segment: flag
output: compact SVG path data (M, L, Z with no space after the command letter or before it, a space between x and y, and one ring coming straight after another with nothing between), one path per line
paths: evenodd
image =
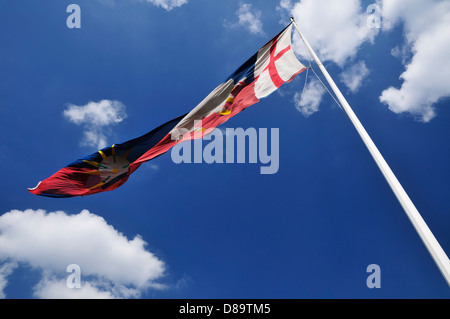
M33 194L51 197L66 197L83 196L116 189L125 183L133 172L143 163L163 154L179 142L203 137L211 132L218 126L248 107L256 103L276 90L283 84L290 81L305 69L304 65L299 62L294 53L291 44L292 22L264 46L210 93L207 97L188 113L174 119L156 128L142 136L126 142L112 145L71 163L29 190Z

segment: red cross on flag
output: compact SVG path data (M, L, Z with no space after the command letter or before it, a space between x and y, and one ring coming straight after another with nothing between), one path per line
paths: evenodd
M292 80L298 73L302 72L305 68L297 59L291 47L291 33L292 23L276 37L269 42L258 51L256 60L254 73L255 81L255 96L259 99L263 98L273 92L283 84Z

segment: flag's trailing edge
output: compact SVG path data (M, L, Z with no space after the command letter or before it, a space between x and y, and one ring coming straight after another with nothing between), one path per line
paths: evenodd
M33 194L52 197L69 197L89 195L105 191L113 190L124 184L132 173L144 162L148 161L166 152L179 142L203 137L211 132L218 126L246 108L272 93L283 84L290 81L305 69L304 65L299 62L294 53L291 46L291 23L227 78L225 82L216 87L210 94L191 111L158 127L141 137L108 147L71 163L29 190Z

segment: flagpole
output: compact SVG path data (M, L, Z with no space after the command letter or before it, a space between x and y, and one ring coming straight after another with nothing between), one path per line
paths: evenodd
M394 193L427 249L437 265L450 287L450 262L448 257L423 219L411 200L394 174L359 120L318 57L315 53L298 27L292 16L290 19L314 59L336 96L345 112L350 119L375 161Z

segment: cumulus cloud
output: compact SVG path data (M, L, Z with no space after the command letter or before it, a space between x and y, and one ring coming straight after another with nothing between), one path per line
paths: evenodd
M76 106L78 105L69 104L63 113L66 118L73 123L84 127L84 137L81 144L87 146L95 147L101 149L107 145L107 137L110 132L109 126L119 123L127 117L125 110L125 105L118 101L104 99L98 102L89 101L86 105Z
M402 60L402 64L406 65L406 62L410 60L412 55L410 50L407 45L404 45L400 46L398 45L391 49L391 55Z
M34 288L34 296L42 298L122 298L137 297L145 290L151 287L164 289L164 285L157 282L164 274L165 264L147 249L144 240L138 235L130 240L111 226L101 217L93 214L86 210L74 215L69 215L61 211L48 213L43 210L33 210L29 209L24 211L13 210L0 216L0 289L6 285L8 277L19 262L23 263L42 271L42 277L40 281ZM78 265L81 271L81 288L70 288L66 283L67 275L67 266L72 264Z
M34 288L34 296L41 299L115 299L118 295L113 292L112 289L108 290L104 286L100 288L101 284L95 283L94 285L89 282L84 283L81 288L68 288L67 285L66 280L62 279L49 278L44 276L38 284Z
M356 55L362 44L366 42L373 43L375 37L378 33L378 29L368 27L367 22L368 16L365 10L362 8L359 0L343 0L339 1L331 0L303 0L292 5L290 1L282 0L279 7L287 9L295 19L301 28L309 43L314 49L322 61L332 61L339 65L343 66L348 60ZM299 36L295 34L294 39L294 48L299 54L309 58L310 55L306 52Z
M306 85L302 93L295 93L294 98L294 102L297 109L302 114L306 117L308 117L319 110L319 106L323 95L326 91L323 86L319 81L314 78Z
M280 2L278 6L277 5L277 10L284 10L291 11L293 7L291 0L280 0Z
M239 19L239 25L240 25L248 29L251 33L256 34L264 34L263 29L263 25L260 19L261 17L261 12L258 10L252 10L252 5L248 4L242 3L236 13Z
M332 61L344 68L340 79L353 91L357 89L364 77L358 78L347 76L347 72L355 71L360 65L350 66L362 44L373 43L378 32L389 32L396 26L401 26L404 33L405 43L399 44L391 49L391 54L399 59L406 69L398 76L402 82L400 86L390 86L381 92L379 99L388 106L390 110L398 114L403 113L411 114L420 121L427 122L436 116L435 104L441 100L450 97L450 86L448 82L450 75L450 64L446 62L450 54L450 2L439 0L420 0L412 2L405 0L376 0L377 8L381 8L381 29L377 27L370 27L372 12L363 9L359 0L334 1L330 0L304 0L294 3L289 0L281 0L277 9L281 12L288 12L296 19L312 46L323 61ZM294 50L304 58L310 58L298 35L294 34Z
M87 104L82 106L78 106L70 104L66 110L64 111L64 115L70 120L76 124L83 124L85 123L102 126L120 122L124 119L125 115L124 110L124 106L121 102L108 100L102 100L99 102L90 102Z
M238 10L235 12L238 18L238 22L229 24L226 20L225 25L233 28L240 27L247 29L250 33L264 35L263 26L261 19L261 11L253 9L251 4L244 3L240 3Z
M164 9L168 11L172 10L174 8L179 7L189 2L186 0L141 0L149 3L150 3L156 6L162 7Z
M392 53L400 58L405 65L405 71L399 76L403 82L399 88L391 86L383 91L380 96L380 101L388 105L389 109L396 113L408 113L425 123L429 121L436 115L434 104L443 98L450 96L450 64L446 62L449 58L450 54L450 1L420 0L412 2L403 0L394 1L379 1L382 11L383 31L389 31L398 24L402 24L404 29L406 42L402 49L394 48ZM412 53L412 59L405 55ZM411 60L405 63L407 59Z
M16 262L7 261L2 264L0 264L0 299L4 299L5 295L4 290L8 282L7 278L13 271L18 266L17 262Z
M364 61L360 61L346 69L342 72L340 77L342 82L347 86L349 90L353 93L357 92L363 83L364 80L366 79L370 72L366 65Z
M376 36L380 31L376 28L372 28L368 26L369 15L359 0L344 0L340 1L330 0L303 0L296 2L288 0L281 0L277 9L285 17L287 13L294 18L316 53L323 62L333 62L342 68L343 72L340 77L343 82L352 92L356 92L362 84L368 73L368 69L363 61L355 63L354 61L360 47L365 43L373 43ZM318 110L323 94L323 88L319 82L312 82L306 96L299 100L300 94L295 94L294 99L297 109L307 117ZM299 55L301 60L312 60L311 56L296 31L293 36L293 49ZM318 94L315 98L313 93Z

